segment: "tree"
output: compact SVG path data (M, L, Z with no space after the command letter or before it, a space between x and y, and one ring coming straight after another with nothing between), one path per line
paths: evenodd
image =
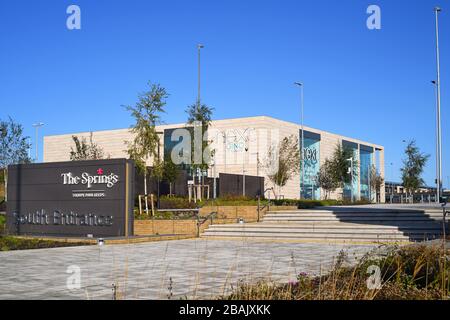
M330 160L330 171L334 181L338 186L339 188L343 188L347 184L353 183L353 181L357 179L358 175L358 171L359 163L356 157L356 155L351 148L343 147L339 142L335 148L332 158ZM350 159L352 159L351 161L353 165L350 163ZM350 169L353 167L353 170Z
M177 179L179 174L179 170L177 165L174 164L170 157L171 156L167 156L164 162L162 177L163 180L168 182L169 184L169 196L173 195L172 194L172 185Z
M0 121L0 168L2 168L4 172L5 200L7 200L8 169L9 165L29 163L31 162L28 153L31 144L27 140L29 137L23 135L23 129L22 125L15 123L11 117L6 121Z
M319 187L323 189L325 192L325 199L328 199L331 192L335 191L339 186L339 185L338 181L334 178L332 169L332 165L330 161L331 160L326 159L322 166L320 167L319 171L316 176L316 181Z
M165 113L164 108L166 104L166 100L169 96L165 89L158 84L153 84L149 82L148 85L150 89L143 93L139 94L138 99L134 106L126 106L126 110L130 111L136 123L131 127L131 131L134 135L133 142L126 142L128 147L127 152L130 158L134 160L137 168L144 175L144 190L146 196L148 192L147 179L147 159L153 159L154 167L153 174L158 175L159 173L160 160L158 156L159 144L159 137L155 127L161 123L161 113ZM146 207L146 212L148 215L148 204L146 199L145 203Z
M425 183L421 177L421 176L429 157L429 155L421 153L419 149L416 145L416 140L412 140L408 142L405 150L405 154L406 158L403 159L403 167L401 168L403 185L406 191L410 193L410 195L421 186Z
M209 159L205 159L203 156L205 155L205 151L209 147L210 141L204 141L203 138L206 132L207 132L212 120L212 115L214 108L211 107L204 104L200 104L200 101L194 104L187 107L186 112L188 115L188 119L187 123L190 125L196 125L201 124L201 128L196 128L201 130L202 136L201 161L201 163L193 163L192 161L191 167L193 171L195 177L195 173L198 169L202 172L209 168L209 162L211 158L211 153L209 153ZM191 141L191 155L195 155L195 150L194 139L192 138ZM193 137L192 133L191 136Z
M105 157L103 149L100 146L93 142L93 132L90 133L89 144L85 137L80 138L76 136L72 136L75 145L75 149L71 146L70 157L70 161L89 160L95 160L102 159Z
M267 170L269 180L278 187L278 194L280 193L280 189L297 173L299 172L300 164L300 154L298 142L294 135L284 138L279 145L272 145L269 149L266 161L265 162L265 166Z
M381 187L382 187L384 183L384 179L378 172L374 164L371 166L370 175L370 186L376 193L376 202L379 202L379 196L381 193Z

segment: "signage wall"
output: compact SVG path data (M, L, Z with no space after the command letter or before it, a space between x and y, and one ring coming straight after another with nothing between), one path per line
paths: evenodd
M38 164L17 165L9 166L7 216L7 230L10 234L25 235L54 236L93 237L121 237L133 235L134 179L134 162L124 159L109 159L103 160L48 163Z

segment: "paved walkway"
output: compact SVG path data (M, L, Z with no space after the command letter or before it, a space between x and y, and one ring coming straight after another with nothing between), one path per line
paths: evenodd
M116 283L118 287L118 299L158 299L199 298L209 298L226 293L240 280L253 281L259 278L268 278L278 281L294 280L299 272L316 274L329 268L340 251L344 250L348 255L349 263L375 246L310 243L248 242L238 241L194 239L125 245L93 246L20 251L0 252L0 299L112 299L112 284ZM67 279L71 276L67 271L70 266L79 266L81 276L81 289L67 289Z

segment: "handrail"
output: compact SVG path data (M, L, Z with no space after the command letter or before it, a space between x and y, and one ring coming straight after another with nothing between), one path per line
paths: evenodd
M450 214L450 211L447 211L446 208L447 203L445 200L443 204L442 203L443 215L443 226L442 224L443 230L443 240L445 244L446 238L446 228L447 230L446 218L447 214Z
M190 209L157 209L158 212L193 212L193 211L197 212L201 209L197 208L194 208Z
M203 221L200 222L200 216L198 216L198 224L199 226L203 225L206 221L213 217L213 216L219 214L216 212L212 212L205 217L203 217Z
M211 225L213 221L213 216L219 214L215 211L210 213L205 217L204 216L203 221L200 221L200 217L197 213L197 237L201 236L200 235L200 228L204 223L210 219L211 219Z

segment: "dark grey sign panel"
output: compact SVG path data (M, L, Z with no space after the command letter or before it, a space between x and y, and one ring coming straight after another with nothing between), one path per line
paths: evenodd
M124 159L111 159L105 160L66 162L22 165L15 165L8 168L7 230L11 234L49 236L64 236L85 237L89 235L96 237L111 237L128 236L133 234L134 176L134 162Z

